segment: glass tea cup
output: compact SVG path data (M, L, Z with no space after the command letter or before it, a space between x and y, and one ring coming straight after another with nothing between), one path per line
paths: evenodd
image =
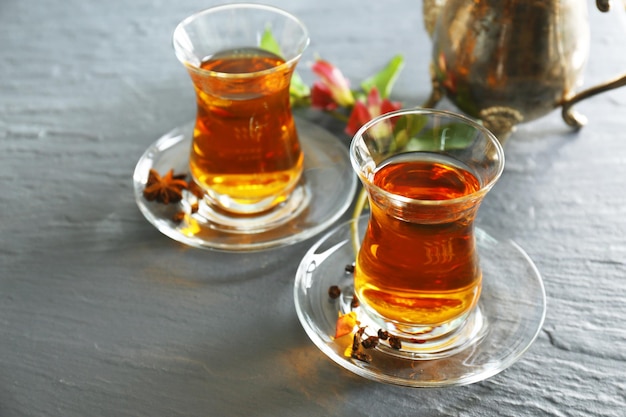
M427 109L405 109L380 116L367 123L356 133L350 148L351 162L368 195L370 214L367 228L357 255L354 278L355 294L359 301L360 320L374 325L400 340L404 350L435 355L445 355L468 343L477 334L472 330L462 331L476 309L481 290L482 275L474 235L474 222L480 203L501 175L504 165L504 154L498 139L484 127L465 117L447 111Z
M255 4L229 4L206 9L188 17L177 26L173 35L173 43L176 55L188 71L195 89L197 109L189 166L193 181L204 191L205 216L233 231L253 232L282 224L299 214L306 205L306 191L299 184L303 169L303 156L289 101L289 90L291 78L296 65L309 42L307 29L297 18L277 8ZM269 37L273 48L262 48L261 41ZM249 221L260 213L266 217L260 221Z

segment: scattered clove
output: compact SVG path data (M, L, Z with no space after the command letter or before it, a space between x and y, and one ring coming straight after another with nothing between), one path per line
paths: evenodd
M366 349L370 349L375 348L378 344L380 339L376 336L369 336L369 337L363 340L362 339L361 345Z
M328 294L331 299L337 299L341 294L341 289L336 285L331 285L328 290Z
M388 340L390 347L399 351L402 347L401 339L396 336L390 335Z

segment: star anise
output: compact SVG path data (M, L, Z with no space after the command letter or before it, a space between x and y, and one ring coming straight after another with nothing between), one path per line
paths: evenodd
M182 200L182 191L188 187L188 183L184 179L187 175L174 175L173 169L169 170L162 178L155 169L150 169L147 182L143 192L144 197L149 201L156 201L165 204L176 203Z

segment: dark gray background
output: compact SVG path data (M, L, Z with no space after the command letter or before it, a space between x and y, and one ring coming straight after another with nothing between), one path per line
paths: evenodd
M369 415L426 416L613 416L624 415L626 380L626 89L601 95L576 107L589 117L589 124L577 134L564 125L558 111L518 129L506 145L507 166L502 178L481 206L480 224L521 243L544 276L548 299L547 321L536 342L518 363L487 381L459 388L418 390L373 383L353 375L333 364L310 342L298 322L292 300L292 285L298 262L314 240L267 252L233 255L187 248L161 235L141 215L134 202L131 177L137 159L158 136L195 117L192 83L172 52L170 35L180 19L216 1L114 0L0 1L0 416L346 416ZM420 1L325 0L307 1L269 1L300 16L310 30L312 43L298 69L307 82L314 80L307 66L317 53L340 67L355 83L375 72L396 53L403 53L407 62L393 94L408 105L420 104L429 95L428 68L430 44L423 28ZM626 71L624 11L603 14L591 9L592 50L584 85L591 85ZM339 123L310 111L304 115L329 127L348 143Z

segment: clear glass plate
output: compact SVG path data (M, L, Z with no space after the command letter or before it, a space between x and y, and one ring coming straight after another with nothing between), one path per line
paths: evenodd
M334 338L338 315L352 311L359 312L350 306L353 292L352 274L345 270L355 259L354 237L364 235L368 215L342 224L322 237L305 255L297 271L294 290L295 305L300 322L315 345L332 360L344 368L358 375L376 381L412 387L433 387L463 385L477 382L493 376L516 362L535 340L543 324L546 308L545 290L539 272L524 250L511 240L502 240L490 235L481 229L476 229L476 239L483 272L483 288L478 307L472 320L479 327L472 330L473 341L449 356L430 359L416 356L398 354L382 344L365 352L371 357L369 362L351 358L349 352L353 336ZM328 289L334 285L340 286L341 294L337 299L330 298Z
M350 164L347 147L328 131L307 121L296 118L299 136L304 155L304 169L300 188L304 195L305 207L296 207L297 213L288 221L270 229L257 232L242 233L225 230L200 212L193 212L192 207L198 200L191 192L184 192L184 199L178 204L165 205L148 201L142 195L148 176L149 170L153 168L163 175L172 168L176 174L188 173L188 161L194 122L174 129L163 136L148 148L138 161L133 176L135 198L139 208L146 219L165 235L187 245L200 248L229 251L253 251L288 245L304 240L326 229L346 211L354 197L357 181ZM173 221L174 214L181 211L185 213L182 221Z

